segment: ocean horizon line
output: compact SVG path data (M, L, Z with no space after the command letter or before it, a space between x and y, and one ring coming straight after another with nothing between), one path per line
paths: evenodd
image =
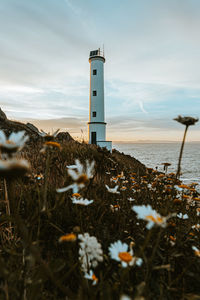
M113 144L142 144L147 143L145 144L150 144L163 143L161 144L168 143L180 143L183 141L181 140L174 141L166 140L137 140L135 141L113 141ZM200 143L200 139L199 141L186 141L186 143Z

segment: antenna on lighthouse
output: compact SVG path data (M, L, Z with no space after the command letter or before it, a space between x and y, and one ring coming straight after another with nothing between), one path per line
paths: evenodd
M103 45L103 58L104 56L104 43Z

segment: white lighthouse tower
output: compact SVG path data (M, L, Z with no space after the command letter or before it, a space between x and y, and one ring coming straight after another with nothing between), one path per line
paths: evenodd
M90 65L90 99L89 97L90 105L89 120L88 124L89 140L89 144L95 144L101 147L106 147L110 151L112 151L112 141L106 141L106 128L104 108L104 65L105 61L104 54L99 50L90 51L89 61Z

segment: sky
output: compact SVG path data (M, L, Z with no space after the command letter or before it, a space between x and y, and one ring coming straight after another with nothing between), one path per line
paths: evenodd
M87 124L89 117L89 52L104 45L106 62L104 66L105 90L105 111L107 126L107 139L115 141L178 141L182 139L183 131L183 126L172 119L179 115L200 117L200 41L199 35L200 21L200 0L86 0L0 0L0 7L0 107L11 120L29 121L41 128L52 131L59 128L63 131L68 131L74 138L87 139ZM188 141L200 141L200 121L189 129Z

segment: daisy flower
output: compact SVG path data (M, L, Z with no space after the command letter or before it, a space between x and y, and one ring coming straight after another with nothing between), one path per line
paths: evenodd
M11 154L15 153L23 148L26 142L27 142L29 138L26 134L25 136L25 131L21 131L17 132L18 133L12 132L9 136L7 140L7 138L4 132L5 131L0 130L0 149L2 153Z
M30 167L30 165L28 161L24 159L17 159L11 158L13 159L1 160L0 161L0 176L7 178L14 178L19 177L25 175L26 172L29 171Z
M113 193L120 194L119 190L118 192L117 190L119 186L117 185L113 188L109 188L108 184L107 186L106 184L105 186L108 191L108 192Z
M169 237L169 242L171 246L174 246L176 241L176 237L175 237L171 235Z
M117 183L118 179L117 177L113 177L109 179L111 180L109 181L116 183Z
M198 230L196 231L200 231L200 224L195 224L197 225L193 225L192 228Z
M89 204L93 203L93 200L90 200L82 198L72 197L71 199L73 204L76 204L84 206L91 205Z
M177 217L183 219L188 219L189 218L187 214L184 214L184 215L181 213L177 214Z
M124 172L122 170L121 174L117 175L117 177L123 180L125 179Z
M84 278L89 279L87 280L92 280L93 281L92 285L96 285L98 281L98 279L92 270L90 270L89 273L85 273Z
M192 249L193 249L196 256L200 257L200 251L197 247L193 246L192 245Z
M200 216L200 209L199 206L196 210L197 216Z
M144 206L146 205L141 205L143 206L133 206L132 209L136 214L137 212L138 218L143 219L148 222L146 226L147 229L151 229L154 225L159 225L157 226L165 227L167 226L167 222L168 218L172 216L164 217L159 214L154 210L152 208L150 205Z
M135 199L130 197L127 199L127 200L131 202L135 201Z
M35 174L34 177L35 180L40 180L44 179L44 175L41 173L37 174Z
M142 262L142 259L133 256L133 251L131 248L129 252L128 251L128 246L126 243L122 243L119 239L118 241L111 244L109 248L109 254L111 258L111 259L121 262L122 267L124 267L136 265L141 266Z
M42 149L41 148L40 153L44 154L47 150L48 149L52 149L61 150L61 146L60 143L56 142L52 140L49 140L45 142Z
M174 187L177 192L178 195L182 196L183 192L183 189L181 188L177 185L174 186Z
M81 267L83 271L83 272L87 273L91 266L94 268L98 266L98 262L102 262L103 260L103 252L101 246L101 245L94 236L91 236L87 233L83 233L85 234L79 234L78 237L80 241L79 246L80 246L79 251L79 259L81 263Z
M42 130L41 131L40 133L39 133L41 137L43 137L45 141L53 141L54 139L58 134L60 129L57 129L54 133L50 134L50 132L47 133Z
M128 187L122 186L120 189L120 190L125 191L127 188Z
M73 165L73 168L68 166L68 173L71 177L73 179L74 183L68 186L63 188L57 189L57 192L65 192L71 189L73 190L73 193L78 193L79 189L83 188L85 185L89 180L89 179L93 177L94 166L95 162L93 160L91 164L86 159L86 165L85 167L81 164L79 160L77 160L79 159L75 160L75 165Z
M110 205L110 208L113 213L116 211L119 211L120 210L120 206L118 205Z

